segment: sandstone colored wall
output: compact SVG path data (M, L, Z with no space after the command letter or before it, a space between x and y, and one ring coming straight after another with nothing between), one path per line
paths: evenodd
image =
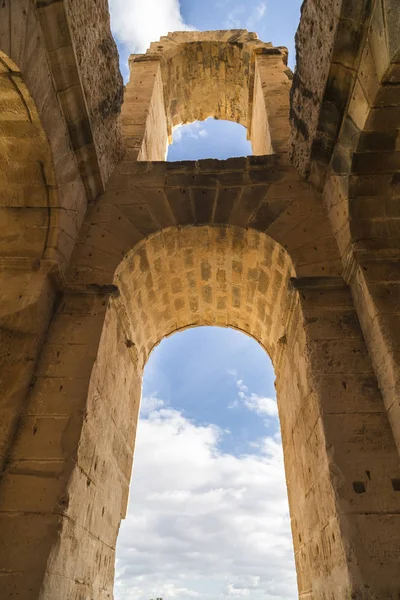
M400 256L399 232L400 166L398 152L400 42L399 38L400 16L398 2L385 1L354 4L342 1L333 48L333 54L320 111L320 122L318 132L310 138L310 179L321 192L341 254L345 278L351 287L354 299L397 442L400 449L398 417L400 413L397 373L399 369L397 351L400 341L397 333L398 299L397 287L398 275L396 266ZM293 157L304 145L298 145L300 132L294 128ZM299 62L298 77L310 72L308 67ZM300 31L313 21L305 19L301 22ZM306 51L308 42L302 44L302 51ZM312 2L308 2L309 8L316 5Z
M112 285L71 282L53 319L5 479L2 498L8 511L16 511L12 526L22 532L33 509L36 515L53 515L48 522L50 552L40 598L71 597L78 589L101 599L112 593L114 553L119 521L125 511L139 403L142 371L150 351L163 337L188 326L211 324L236 327L257 338L272 355L277 374L277 387L300 593L311 593L313 598L323 598L330 593L336 598L347 598L350 594L391 599L399 586L397 563L398 495L395 484L400 478L397 450L348 288L340 277L296 277L287 252L263 232L215 226L170 227L140 242L121 263ZM16 502L17 490L25 487L24 476L35 482L29 503ZM29 556L21 542L19 563L8 560L9 569L25 569ZM40 519L29 537L31 547L38 543ZM22 578L17 589L24 595L32 581ZM116 236L122 231L117 221L114 226ZM25 464L25 473L18 472L18 465ZM32 564L36 573L41 564Z
M106 193L88 211L87 218L76 246L68 278L75 285L110 285L113 281L114 273L123 257L139 242L159 230L173 226L198 225L231 225L265 233L282 245L289 253L299 275L340 275L341 267L337 246L329 226L329 222L321 204L309 184L302 181L293 167L288 165L284 155L272 155L263 157L234 158L223 161L210 159L193 162L159 163L123 161L110 179Z
M66 10L81 80L90 117L90 121L103 182L106 182L123 155L123 142L119 117L123 99L123 82L119 67L119 58L117 48L110 29L110 18L107 0L67 0L66 5Z
M393 600L400 592L398 557L400 484L399 334L399 170L398 157L399 8L395 0L365 3L305 1L297 42L299 60L292 90L285 49L272 47L246 31L173 33L153 44L145 55L131 58L131 81L127 86L122 121L126 151L122 160L118 116L121 88L105 2L36 2L5 0L0 7L0 230L3 234L0 265L0 470L0 597L28 599L112 598L115 540L126 508L143 369L150 351L164 336L193 325L212 324L237 327L261 342L274 361L300 595L315 600L359 598ZM173 125L210 114L246 123L255 148L269 156L173 163L161 163ZM288 161L289 110L291 115L293 165ZM217 87L214 79L223 75L226 85ZM186 75L197 76L187 86Z

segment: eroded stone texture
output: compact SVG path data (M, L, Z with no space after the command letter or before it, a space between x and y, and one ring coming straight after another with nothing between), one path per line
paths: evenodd
M102 598L111 593L115 544L119 520L125 512L143 368L150 352L164 336L190 326L209 324L236 327L256 338L269 352L275 365L300 593L311 593L313 598L322 598L329 593L340 599L359 594L391 598L398 588L397 541L389 532L398 530L397 496L392 484L400 475L397 450L348 288L340 277L296 277L287 251L263 233L232 226L169 227L137 244L121 263L114 278L114 286L71 286L55 315L37 371L37 379L25 412L25 418L11 457L10 476L34 449L36 461L58 471L47 474L47 494L36 499L35 510L40 512L53 504L58 515L58 529L44 579L43 598L53 598L55 588L66 597L75 593L77 577L86 591ZM381 551L386 555L384 579L380 567ZM56 414L58 428L47 429ZM107 293L112 295L107 313ZM90 510L80 510L87 502Z
M305 0L302 9L302 16L296 38L297 65L291 95L292 148L291 153L295 165L306 178L312 175L318 185L330 161L350 96L353 90L354 82L367 34L372 6L380 3L363 0L356 2L349 0L337 0L333 2L322 0Z
M120 520L125 515L144 365L154 345L181 328L205 324L235 327L256 338L271 355L275 369L300 597L312 600L394 600L399 594L398 541L400 537L399 270L399 12L397 0L365 2L306 0L297 39L298 63L290 104L291 73L286 66L286 50L266 44L247 31L172 33L153 44L145 55L130 58L131 78L125 93L122 124L126 153L116 166L121 148L118 124L120 81L105 2L5 0L0 6L0 256L0 595L3 600L108 599L112 598L115 544ZM268 156L175 163L161 163L173 125L208 116L233 119L247 126L255 153ZM292 159L300 172L289 162L289 108L292 116Z
M176 225L226 224L267 233L289 252L299 275L339 275L341 268L337 247L329 227L329 223L318 198L307 183L301 181L295 169L287 163L284 156L273 155L264 157L233 158L225 161L210 160L182 163L144 163L127 160L122 162L110 179L107 191L89 211L76 246L68 278L72 285L90 284L107 285L112 283L115 270L122 258L137 243L159 230Z
M123 142L120 126L119 115L123 99L123 83L119 68L119 60L117 48L110 30L110 20L107 0L68 0L66 5L80 76L89 110L92 129L102 176L104 183L111 174L121 158L123 151Z
M299 595L314 598L393 598L398 592L400 583L396 548L400 523L398 510L399 500L392 486L399 471L398 454L391 429L349 290L342 279L326 278L297 279L292 283L299 293L299 305L295 307L286 336L286 351L277 369L277 390L297 568Z
M341 0L334 2L330 0L305 0L302 6L302 18L296 34L296 67L291 94L292 152L296 166L305 176L309 175L312 148L315 141L319 124L321 107L332 58L334 42L338 24L338 13L340 8Z
M323 153L311 153L311 179L323 192L323 200L328 212L339 248L346 278L351 288L388 412L399 449L400 441L398 418L400 410L397 375L399 364L397 353L399 342L396 323L398 301L396 265L399 259L399 213L398 208L400 196L399 179L399 80L399 10L397 2L369 2L365 6L342 2L341 19L335 41L334 54L342 57L337 63L335 76L332 63L325 93L341 101L335 104L338 127L325 138L330 140ZM358 19L363 20L363 27L357 27Z

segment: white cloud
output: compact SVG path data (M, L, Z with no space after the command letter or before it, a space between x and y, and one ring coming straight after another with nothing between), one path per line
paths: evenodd
M186 125L180 125L173 129L173 143L179 143L189 139L193 139L204 138L208 136L208 132L204 128L201 122L197 121Z
M242 401L245 407L261 416L278 417L278 409L276 399L260 396L254 393L250 393L247 386L239 378L236 382L239 397ZM230 407L237 407L240 403L236 400Z
M262 19L266 11L267 6L265 2L260 2L256 7L251 17L249 18L253 20L253 22L257 22Z
M207 600L251 596L255 600L290 600L297 597L281 443L276 437L267 437L259 441L255 453L238 456L221 452L219 445L225 432L213 425L199 425L187 419L182 413L167 406L158 399L143 399L146 414L139 423L132 487L127 518L122 524L118 542L115 600L147 600L154 597L184 599L201 597Z
M140 408L141 414L144 417L148 415L154 411L161 408L165 406L165 402L154 395L147 397L146 396L141 399L141 404Z
M232 584L228 584L228 588L227 593L230 596L247 596L250 594L250 590L247 588L237 588L233 585Z
M257 31L257 26L260 20L262 19L266 12L267 6L265 1L260 1L249 13L249 6L244 4L236 5L227 15L225 23L225 27L229 29L246 29L250 31Z
M169 32L195 29L184 22L180 10L179 0L109 0L112 30L118 42L125 44L132 53L144 53L152 42L158 40Z

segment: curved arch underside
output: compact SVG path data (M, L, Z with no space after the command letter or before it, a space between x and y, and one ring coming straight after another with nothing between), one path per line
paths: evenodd
M284 335L285 325L290 297L288 290L289 279L294 273L289 257L282 247L264 234L235 227L191 227L165 229L138 245L127 255L117 271L115 282L120 292L116 305L123 305L123 310L128 319L132 342L135 346L143 367L152 348L165 337L179 330L198 325L215 325L236 328L254 337L274 357L278 340Z
M34 103L22 79L21 73L18 68L4 53L0 52L0 171L2 184L0 191L1 228L0 233L0 251L3 256L18 256L35 259L43 259L48 243L50 224L50 208L56 206L56 194L54 176L50 149Z
M248 102L249 90L248 81L249 61L242 60L242 51L236 46L211 42L197 42L185 45L180 53L167 60L162 67L162 76L166 84L164 94L169 128L199 120L204 120L209 117L237 122L247 127L248 119Z
M255 49L271 48L272 44L265 44L259 40L256 34L240 30L236 32L179 32L170 34L158 43L152 43L145 57L162 57L161 71L164 88L164 99L169 131L175 126L199 120L204 120L209 117L237 122L248 127L250 97L253 91L250 87L254 79L254 59L252 55Z
M400 227L400 81L400 64L389 63L386 70L384 80L378 88L372 105L369 111L362 131L357 138L358 142L353 158L351 168L352 177L349 186L349 213L351 238L355 245L364 249L373 250L395 249L399 247Z

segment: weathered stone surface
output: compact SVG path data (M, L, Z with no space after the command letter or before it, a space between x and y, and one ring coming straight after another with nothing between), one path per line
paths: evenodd
M297 39L298 63L290 102L292 76L286 65L287 50L264 43L248 31L174 32L153 44L145 55L131 58L131 78L125 93L121 123L126 151L122 160L118 116L122 93L115 46L111 37L106 2L4 0L0 9L0 598L42 599L112 598L115 544L120 521L126 510L143 370L150 352L162 338L184 328L203 324L236 327L257 339L274 361L300 597L322 600L392 600L398 596L400 398L400 211L399 12L396 1L368 2L306 0ZM163 163L168 138L174 125L209 115L239 121L247 127L256 157ZM287 160L291 111L292 157L299 171Z
M80 76L89 110L91 124L99 162L104 182L109 177L120 160L123 152L123 143L120 125L119 116L123 98L123 83L119 68L119 60L117 48L110 30L110 20L107 0L67 0L66 5Z

